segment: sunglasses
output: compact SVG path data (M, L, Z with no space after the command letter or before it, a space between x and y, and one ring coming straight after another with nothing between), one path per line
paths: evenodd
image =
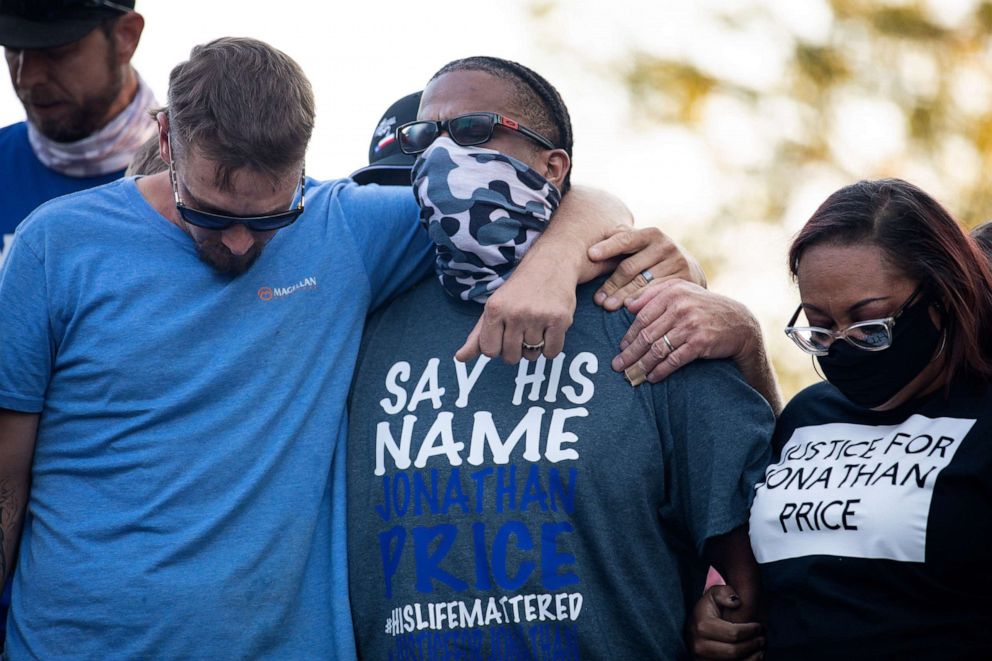
M556 148L552 142L538 133L521 125L513 120L496 113L488 112L477 112L462 115L446 120L437 121L425 120L411 122L400 126L395 131L402 152L409 155L421 153L427 149L443 131L447 131L452 140L457 144L463 146L474 146L483 144L492 139L494 129L497 125L520 133L548 149Z
M205 229L218 231L227 229L235 224L244 225L249 231L260 232L272 231L284 228L292 224L304 212L305 192L305 169L301 171L300 182L300 200L296 207L284 212L274 214L258 216L239 216L202 211L185 205L180 198L178 183L173 164L170 159L169 169L173 187L176 207L180 217L187 223Z

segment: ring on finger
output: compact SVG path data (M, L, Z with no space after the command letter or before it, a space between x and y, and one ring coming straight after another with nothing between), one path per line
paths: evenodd
M535 344L531 344L525 341L522 342L522 346L523 350L528 351L539 351L543 349L545 345L545 341L543 338L540 342Z
M646 282L646 283L650 283L654 278L653 274L649 271L651 270L647 270L642 271L640 275L643 277Z
M662 339L664 343L669 351L669 353L673 353L675 350L675 348L667 336L667 334L663 334Z

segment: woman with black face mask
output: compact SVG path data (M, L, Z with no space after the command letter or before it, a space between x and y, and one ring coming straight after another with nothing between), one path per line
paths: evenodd
M789 403L778 422L773 442L775 458L756 490L749 532L768 601L766 659L987 659L987 636L992 627L992 571L988 561L992 540L992 275L978 246L940 205L920 189L898 179L856 183L831 195L801 230L790 248L789 265L799 287L802 302L786 328L788 336L817 362L826 381L805 389ZM726 641L726 623L715 618L695 624L713 642Z

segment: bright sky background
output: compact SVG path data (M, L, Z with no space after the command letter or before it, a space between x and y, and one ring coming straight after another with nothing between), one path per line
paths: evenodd
M611 72L633 48L688 59L739 82L762 90L778 81L791 44L758 25L751 31L734 31L705 16L709 10L757 6L812 44L826 38L829 13L825 0L564 0L541 26L529 16L528 0L504 0L498 3L454 0L324 2L240 0L137 0L147 24L133 64L164 103L169 69L187 57L192 46L222 36L252 36L269 42L297 60L311 79L317 98L317 125L308 156L307 173L320 179L345 176L365 163L370 137L383 111L392 101L423 86L432 73L450 60L471 55L494 55L519 61L542 73L560 90L571 111L576 139L573 181L602 187L619 195L632 209L639 225L658 225L676 238L685 238L732 194L734 183L717 173L713 154L745 169L767 143L767 133L788 131L790 118L770 116L757 127L731 104L710 107L702 136L680 128L662 128L632 111L625 88ZM725 258L722 273L711 275L711 288L743 300L758 314L773 352L787 357L815 379L804 357L786 344L781 329L799 299L787 276L784 261L789 238L828 194L847 182L813 172L801 177L781 225L754 218L734 218L735 231L711 237ZM899 153L905 141L902 119L885 99L850 99L836 140L854 172ZM953 24L972 8L976 0L924 0L934 17ZM0 86L0 126L21 120L24 112L8 84ZM929 189L925 173L914 179Z
M133 64L164 103L170 68L187 57L192 46L220 36L251 36L265 40L296 58L312 81L317 100L317 124L308 155L307 173L319 178L343 177L366 163L369 140L381 114L392 101L423 86L435 70L454 59L483 53L517 60L537 70L558 87L570 109L576 137L573 182L594 184L618 194L632 208L639 223L661 225L678 238L692 222L703 220L714 205L712 171L703 152L709 147L679 131L665 131L631 114L625 90L605 72L608 64L637 44L666 52L708 52L746 77L760 75L772 60L759 54L733 55L738 46L768 46L757 41L712 50L705 43L719 43L720 34L699 33L703 8L717 0L647 2L636 0L561 0L552 38L529 17L527 0L506 0L497 4L462 0L426 0L416 3L388 0L368 2L324 3L286 0L276 3L253 0L137 0L137 8L146 18L146 27ZM0 87L0 126L23 119L23 110L8 84ZM583 62L577 62L561 45L582 50ZM792 7L792 0L769 0L773 4ZM804 20L816 22L816 12ZM738 0L719 0L729 6ZM802 0L814 5L823 0Z
M528 17L526 0L508 0L496 4L463 0L424 0L418 3L389 0L366 2L325 3L284 0L276 3L258 0L138 0L137 9L146 17L146 27L133 64L164 102L169 70L187 57L191 47L222 35L249 36L260 38L285 51L301 64L313 83L317 99L317 123L307 170L322 179L345 175L364 163L370 136L383 110L396 98L422 87L433 72L452 59L481 53L518 60L541 72L559 88L571 110L577 138L575 180L599 185L620 194L642 218L656 218L658 187L645 184L648 175L662 176L672 183L664 207L697 218L708 212L705 169L695 146L685 143L685 136L665 134L629 116L625 90L602 79L603 71L586 71L556 50ZM586 59L604 63L623 54L627 48L638 44L666 54L697 53L751 81L775 76L774 44L763 42L761 34L730 44L721 41L726 36L703 28L700 19L706 5L734 6L741 0L651 1L617 0L607 3L589 0L560 0L563 11L557 38L574 48L580 46ZM821 16L817 9L823 0L803 0L806 11L796 12L794 0L768 0L813 32ZM0 126L22 119L23 111L9 86L0 88Z
M449 0L417 3L378 0L341 3L288 0L265 2L258 0L137 0L136 9L146 18L146 26L133 64L164 103L169 73L173 66L188 57L191 47L221 36L250 36L269 42L298 61L311 80L317 99L317 124L308 159L308 172L321 179L345 176L365 162L368 142L382 112L396 98L421 88L433 72L451 59L473 54L490 54L527 59L526 34L517 3L501 3L498 10L479 12L465 9L472 4ZM0 91L0 126L21 119L24 112L8 84ZM455 27L460 15L472 15L486 21L487 30L458 31Z

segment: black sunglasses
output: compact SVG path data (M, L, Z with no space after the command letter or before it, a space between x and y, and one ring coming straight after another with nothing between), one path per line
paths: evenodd
M447 131L452 140L457 144L463 146L474 146L483 144L491 140L494 129L498 125L520 133L548 149L555 149L554 143L536 132L521 125L513 120L493 112L477 112L462 115L446 120L437 121L425 120L410 122L400 126L395 130L401 151L406 154L417 154L426 150L443 131Z
M275 214L259 216L238 216L202 211L185 205L180 198L177 179L171 159L169 169L173 187L176 207L181 218L187 223L208 230L224 230L235 224L244 225L249 231L260 232L272 231L284 228L292 224L304 212L305 192L305 169L301 171L300 184L300 199L297 206L287 211Z

